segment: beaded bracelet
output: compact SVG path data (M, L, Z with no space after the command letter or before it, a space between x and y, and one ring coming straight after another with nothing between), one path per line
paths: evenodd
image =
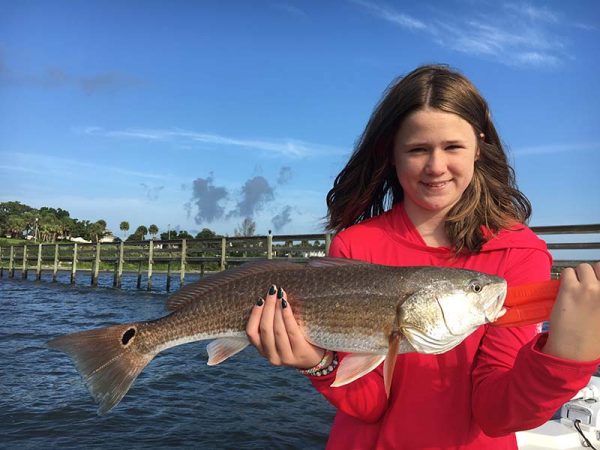
M338 357L336 352L326 351L323 357L319 363L313 367L305 370L300 370L300 373L307 376L315 376L317 377L326 375L334 371L338 364ZM333 355L330 363L328 365L328 361L331 355Z

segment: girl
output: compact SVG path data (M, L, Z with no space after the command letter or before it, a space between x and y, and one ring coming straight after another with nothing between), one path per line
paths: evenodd
M485 100L467 78L444 66L422 66L392 85L376 108L347 165L337 177L328 197L328 228L338 232L331 246L330 255L395 266L435 265L470 269L502 276L511 285L548 280L552 261L545 244L524 225L532 210L527 198L519 191ZM585 265L563 271L560 291L551 318L550 333L538 334L536 325L508 328L482 326L454 349L440 355L398 354L389 399L385 392L382 367L345 386L331 388L338 361L346 356L313 346L305 340L292 315L284 290L272 286L264 301L254 307L246 329L249 339L272 364L299 368L337 409L327 449L517 449L514 431L534 428L547 420L587 382L600 362L600 265Z

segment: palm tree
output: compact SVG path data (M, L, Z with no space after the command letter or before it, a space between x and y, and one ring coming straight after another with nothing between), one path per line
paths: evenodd
M138 235L142 241L145 240L145 235L148 234L148 230L144 225L140 225L136 230L134 234Z
M157 226L155 224L151 224L148 229L149 233L151 234L153 239L154 239L159 230Z
M122 221L120 224L120 230L123 231L124 235L124 239L126 236L126 234L130 227L129 222L125 221Z

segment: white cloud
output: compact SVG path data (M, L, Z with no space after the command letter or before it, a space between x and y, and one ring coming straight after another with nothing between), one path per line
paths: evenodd
M398 12L391 8L381 5L361 0L350 0L354 3L369 10L374 15L382 19L405 28L413 30L422 30L427 27L425 23L418 19L406 14Z
M146 129L104 130L97 127L88 127L81 130L85 134L115 138L144 139L142 140L169 142L199 143L217 146L226 146L243 149L257 149L274 156L282 156L292 158L298 158L329 155L347 155L347 150L324 145L306 142L294 139L271 139L233 138L210 133L181 130Z
M350 0L355 4L363 8L376 17L427 36L439 45L452 50L478 57L491 58L503 64L529 67L550 66L558 65L567 58L566 43L562 36L560 18L558 14L546 7L537 7L526 3L522 4L512 3L505 4L503 8L492 10L493 6L489 5L490 11L484 16L477 10L467 14L450 13L433 10L426 19L420 19L376 2L368 2L364 0ZM494 21L488 20L493 15Z
M547 8L543 7L537 7L527 3L518 4L514 3L508 3L504 5L504 8L515 13L519 16L528 18L534 21L540 21L554 23L558 22L558 16L555 12L551 11Z
M10 166L0 166L4 170L25 172L36 174L59 174L63 177L67 176L71 173L77 174L81 174L82 170L87 170L94 174L100 173L107 174L113 173L131 177L147 179L157 179L161 180L168 177L158 174L133 170L101 164L84 162L79 160L64 158L41 154L14 152L0 152L0 155L5 155L4 159L11 161L14 164Z

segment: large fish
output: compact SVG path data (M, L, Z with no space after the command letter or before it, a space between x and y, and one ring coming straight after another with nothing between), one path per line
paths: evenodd
M352 353L341 360L333 386L344 385L364 375L386 360L384 375L388 394L395 358L398 353L415 352L439 354L456 346L481 325L496 320L505 311L502 307L506 292L506 283L502 278L468 270L431 267L389 267L336 258L316 258L306 265L279 261L267 261L252 263L211 276L181 289L170 297L167 304L171 314L156 320L118 325L70 334L52 339L48 345L70 355L99 406L99 413L105 413L119 403L143 368L160 352L174 346L199 340L216 339L208 345L209 365L216 365L249 345L245 332L246 323L257 298L272 284L283 287L293 307L294 314L308 341L317 346L331 350Z

